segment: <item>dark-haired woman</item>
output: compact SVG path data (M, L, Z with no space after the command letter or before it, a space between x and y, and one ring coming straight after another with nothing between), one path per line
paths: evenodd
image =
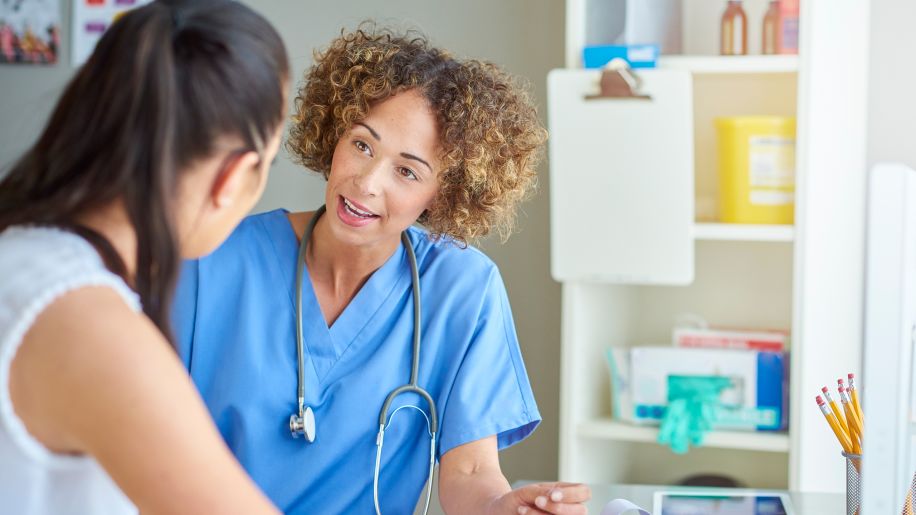
M242 4L221 0L157 1L121 17L102 38L93 54L67 86L39 140L11 168L0 183L0 512L22 514L214 513L275 513L274 507L247 476L224 445L170 344L169 302L180 259L208 254L228 235L261 194L280 139L289 63L281 39L267 21Z
M270 212L247 218L220 249L184 269L177 304L179 350L228 444L253 478L285 512L308 514L410 514L439 463L439 500L448 514L584 513L589 491L585 485L546 483L511 489L499 466L498 450L527 438L541 420L523 363L506 290L494 262L466 244L493 231L508 235L519 203L532 189L538 152L546 137L527 93L509 75L490 63L456 59L415 36L357 31L335 39L310 70L299 93L289 149L300 162L326 178L325 208L311 213ZM297 313L301 317L303 340L297 344Z

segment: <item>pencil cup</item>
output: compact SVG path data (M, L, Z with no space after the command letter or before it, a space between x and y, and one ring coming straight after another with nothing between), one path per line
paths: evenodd
M901 514L904 515L914 515L914 495L916 495L916 474L915 472L910 484Z
M861 501L861 465L862 455L844 452L842 452L846 462L846 511L847 515L858 515Z

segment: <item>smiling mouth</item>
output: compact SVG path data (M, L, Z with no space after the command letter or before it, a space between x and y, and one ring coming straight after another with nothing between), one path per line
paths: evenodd
M378 217L378 215L358 208L350 201L345 197L341 196L344 206L348 213L352 215L360 218L367 219Z

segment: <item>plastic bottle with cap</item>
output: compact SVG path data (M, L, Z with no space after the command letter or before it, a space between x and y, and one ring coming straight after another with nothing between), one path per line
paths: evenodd
M763 54L771 55L780 53L780 34L781 30L780 21L780 0L770 0L768 8L763 18L762 37L762 43L761 50Z
M747 44L747 16L743 8L741 0L728 0L726 8L722 16L720 26L720 53L723 55L745 55L748 53Z

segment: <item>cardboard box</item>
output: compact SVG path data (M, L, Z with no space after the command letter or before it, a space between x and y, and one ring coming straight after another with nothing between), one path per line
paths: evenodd
M634 347L630 351L628 384L631 406L622 405L633 412L620 414L622 420L630 418L637 423L656 424L663 418L668 401L668 382L670 376L716 376L729 378L732 385L721 393L716 427L723 429L764 430L782 430L787 428L787 401L788 397L787 356L784 352L765 352L749 350L702 349L666 347Z
M750 350L781 352L786 350L789 338L788 332L782 331L761 331L714 329L675 328L672 335L673 345L677 347Z

